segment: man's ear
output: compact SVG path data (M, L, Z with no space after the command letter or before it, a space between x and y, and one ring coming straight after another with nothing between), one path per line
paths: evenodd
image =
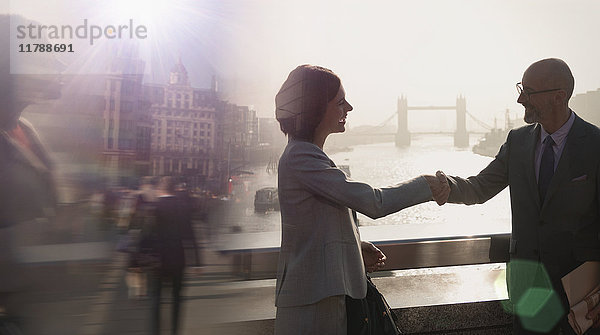
M567 96L566 91L561 89L554 94L553 98L553 102L556 104L561 104L565 102L567 102Z

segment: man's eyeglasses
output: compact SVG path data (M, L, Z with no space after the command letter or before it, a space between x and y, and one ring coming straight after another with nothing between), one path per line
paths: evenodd
M561 88L557 88L544 90L536 91L528 91L524 90L524 88L522 84L522 82L520 82L516 84L516 88L519 95L524 94L529 98L531 95L556 91L562 90Z

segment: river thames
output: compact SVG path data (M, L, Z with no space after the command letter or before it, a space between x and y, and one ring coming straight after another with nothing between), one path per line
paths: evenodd
M413 134L411 147L397 148L393 142L353 146L351 151L333 153L329 157L338 165L349 165L352 179L365 182L375 187L382 187L394 184L422 174L434 174L438 170L442 170L448 175L467 177L478 173L493 159L475 154L469 148L457 148L453 146L453 137L447 135ZM426 235L436 235L441 232L451 235L472 235L490 233L510 232L510 201L508 187L485 204L469 206L452 204L439 206L433 201L408 208L386 217L374 220L359 213L359 225L409 225ZM237 226L237 231L248 232L280 231L280 213L276 211L265 213L254 213L251 200L257 188L277 185L277 177L267 173L265 167L256 167L254 171L254 175L248 185L247 200L228 208L229 225ZM471 134L470 144L474 144L480 136Z

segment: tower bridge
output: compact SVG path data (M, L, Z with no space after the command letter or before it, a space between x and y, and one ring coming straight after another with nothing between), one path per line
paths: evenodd
M488 131L497 128L495 125L491 126L480 120L466 110L466 98L461 95L456 98L456 105L436 106L408 106L407 100L404 95L398 99L397 111L392 114L386 119L373 129L355 132L354 135L367 136L395 136L396 147L409 146L411 142L411 134L454 134L454 145L457 147L469 147L469 134L466 128L466 116L468 116L481 127ZM421 131L411 133L408 129L408 111L415 111L413 110L426 111L455 111L457 128L452 132L430 130L425 132ZM396 133L391 133L383 131L378 131L378 128L382 130L393 118L397 118L397 129ZM472 131L472 133L485 133L480 131ZM507 124L507 129L513 128Z
M457 147L467 147L469 144L469 137L466 128L466 116L467 112L466 107L466 98L461 95L456 100L456 105L452 106L408 106L407 99L404 95L398 99L397 110L397 122L397 131L395 140L396 146L406 146L410 145L411 138L411 134L408 129L408 111L418 110L423 111L427 111L446 110L450 111L454 110L456 113L456 129L454 133L454 145Z

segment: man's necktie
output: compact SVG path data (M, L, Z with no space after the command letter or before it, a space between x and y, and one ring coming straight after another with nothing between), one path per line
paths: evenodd
M539 171L538 186L541 203L543 203L548 189L552 178L554 173L554 162L555 162L553 146L554 142L551 136L547 136L544 142L545 147L542 155L540 167Z

